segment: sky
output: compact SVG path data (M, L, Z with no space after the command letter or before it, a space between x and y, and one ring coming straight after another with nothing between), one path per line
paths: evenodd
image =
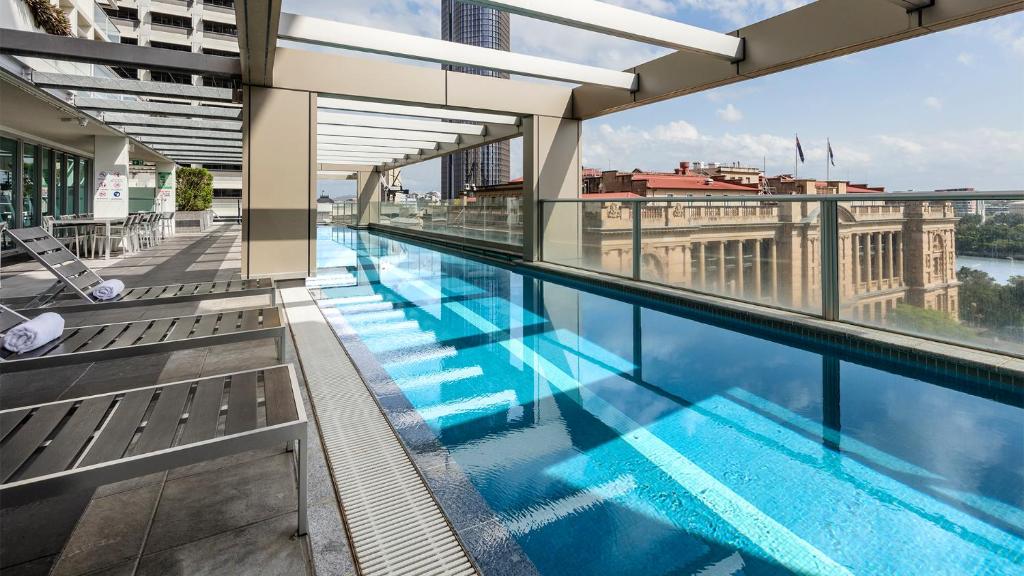
M670 171L682 160L765 166L769 174L794 172L794 137L798 133L807 159L798 169L801 176L825 178L826 138L831 141L836 161L831 177L884 187L888 190L926 190L967 187L983 190L1024 189L1024 14L1018 13L725 87L585 121L583 127L584 165L601 169ZM628 68L666 53L665 49L512 15L512 51L616 69ZM440 0L285 0L283 10L435 38L440 36ZM620 5L725 33L804 4L804 0L615 0ZM437 190L440 184L440 160L403 169L404 186L414 191ZM512 177L521 175L522 141L512 141Z

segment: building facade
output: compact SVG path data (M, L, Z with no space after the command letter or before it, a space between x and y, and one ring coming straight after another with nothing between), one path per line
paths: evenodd
M120 42L123 43L237 58L239 54L236 23L233 0L119 0L114 8L107 6L103 9L120 32ZM117 66L113 71L126 78L202 86L231 87L230 82L218 77L194 75L177 72L151 71ZM233 164L192 164L207 168L214 176L214 194L216 198L241 198L241 166ZM133 182L140 184L146 180L145 171L133 172Z
M449 199L458 197L464 190L506 183L510 178L510 149L508 140L449 155L442 159L441 193L443 198ZM504 51L510 51L510 17L508 13L485 7L463 3L456 0L442 0L441 34L444 40ZM459 72L508 78L508 74L487 70L445 65L446 69Z

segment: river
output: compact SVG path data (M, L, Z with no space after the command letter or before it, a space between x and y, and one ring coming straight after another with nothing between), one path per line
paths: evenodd
M1003 284L1008 283L1010 277L1015 275L1024 276L1024 261L995 258L968 256L957 256L957 269L963 267L967 267L985 272L992 276L996 282Z

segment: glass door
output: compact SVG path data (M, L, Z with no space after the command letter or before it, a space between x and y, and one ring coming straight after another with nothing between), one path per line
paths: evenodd
M66 184L65 193L65 198L67 210L66 214L77 214L82 212L77 205L77 191L78 187L77 176L77 172L78 166L77 157L67 154L65 157L65 180Z
M17 141L5 138L0 138L0 219L12 228L17 226L15 219L15 198Z
M37 166L38 146L25 144L23 148L22 175L22 211L21 218L23 227L31 227L39 224L39 205L38 164Z
M53 170L52 161L54 154L50 149L40 147L39 161L40 171L40 204L40 217L52 215L52 182L53 184L52 174Z

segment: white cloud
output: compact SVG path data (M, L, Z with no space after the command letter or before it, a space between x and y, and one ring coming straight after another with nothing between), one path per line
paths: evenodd
M878 138L882 145L891 149L894 151L914 155L921 154L924 150L924 146L912 140L901 137L886 135L880 135Z
M971 53L967 52L962 52L958 54L956 60L957 62L966 66L972 66L975 61L975 55Z
M938 111L943 108L943 104L942 100L934 96L930 96L925 98L923 102L926 107L933 110Z
M719 109L716 112L717 116L726 122L735 123L741 121L744 116L742 112L731 103L729 103L725 108Z

